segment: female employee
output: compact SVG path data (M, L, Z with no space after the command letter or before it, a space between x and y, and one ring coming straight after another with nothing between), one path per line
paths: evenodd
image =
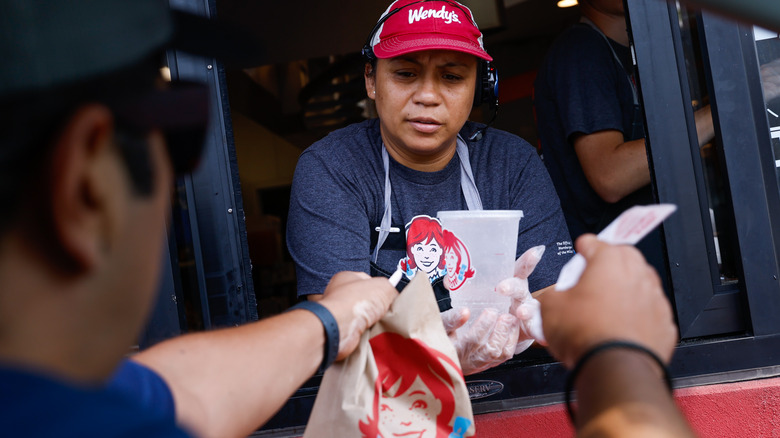
M368 97L375 102L378 118L339 129L302 152L294 176L287 234L290 253L295 261L299 296L320 295L332 274L344 270L362 271L375 275L391 275L407 252L405 230L413 219L434 218L440 210L486 209L523 210L518 236L517 255L536 245L545 245L546 253L527 280L533 292L553 285L562 266L572 255L570 238L554 188L534 148L518 136L466 121L474 105L495 99L495 73L482 43L482 36L468 8L456 2L436 0L397 0L386 10L371 33L363 50L366 57L365 84ZM483 333L462 334L457 345L465 375L503 362L512 355L487 351L484 347L516 342L518 323L507 313L496 319L484 339ZM446 276L432 276L432 280L441 311L450 308L448 292L442 283ZM458 314L451 328L462 325L468 313Z

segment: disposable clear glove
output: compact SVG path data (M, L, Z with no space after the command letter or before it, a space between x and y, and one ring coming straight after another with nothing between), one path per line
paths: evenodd
M542 322L539 301L532 296L529 289L527 277L532 273L545 251L545 246L541 245L531 248L518 258L515 264L515 276L500 282L496 288L497 292L512 299L510 306L509 313L517 318L520 330L517 346L514 353L517 354L525 350L535 341L543 345L547 345L542 328Z
M518 318L508 313L500 313L494 309L485 309L479 317L467 328L461 328L468 320L470 312L467 308L452 309L442 313L442 320L449 336L456 349L464 375L473 374L493 367L504 362L513 356L520 328Z
M536 340L546 345L541 326L540 303L530 295L527 278L533 271L544 252L544 245L530 248L516 261L514 277L502 281L496 286L496 291L512 299L508 313L502 313L493 309L487 309L467 328L463 327L470 317L470 312L468 308L452 309L442 313L442 320L445 328L458 353L464 375L480 372L500 364L526 349Z

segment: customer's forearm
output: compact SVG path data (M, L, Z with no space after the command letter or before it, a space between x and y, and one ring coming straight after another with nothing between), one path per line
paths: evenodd
M656 437L694 437L694 434L678 409L662 378L662 373L657 364L641 352L623 349L615 349L599 353L586 363L577 378L576 384L578 405L577 414L578 437L589 437L628 436L635 437L651 436Z

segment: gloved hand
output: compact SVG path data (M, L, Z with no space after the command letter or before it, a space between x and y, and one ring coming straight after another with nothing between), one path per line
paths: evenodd
M459 309L451 309L442 313L442 320L447 333L456 349L464 375L473 374L495 366L506 361L513 356L520 328L518 318L508 313L501 314L493 309L487 309L467 328L460 328L469 320L470 312L466 307Z
M500 364L528 348L535 340L545 343L541 327L540 304L530 295L527 278L532 272L543 255L545 247L543 245L529 249L516 261L514 277L502 281L496 286L496 291L511 298L511 304L508 313L501 314L497 311L490 309L485 310L469 328L460 328L468 321L470 314L469 309L452 309L442 313L442 320L445 328L458 353L464 375L476 373Z
M535 340L543 345L547 344L543 334L540 304L530 293L527 278L532 273L545 251L545 245L540 245L529 249L516 260L514 277L500 281L495 290L502 295L509 296L512 300L509 311L510 314L518 318L520 333L515 354L522 352L530 346Z

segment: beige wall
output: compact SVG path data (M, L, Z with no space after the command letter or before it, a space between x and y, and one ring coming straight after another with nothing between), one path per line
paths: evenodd
M258 189L288 185L292 183L293 173L301 150L240 113L233 111L232 116L233 127L240 179L247 222L251 222L258 217L260 213L256 194Z

